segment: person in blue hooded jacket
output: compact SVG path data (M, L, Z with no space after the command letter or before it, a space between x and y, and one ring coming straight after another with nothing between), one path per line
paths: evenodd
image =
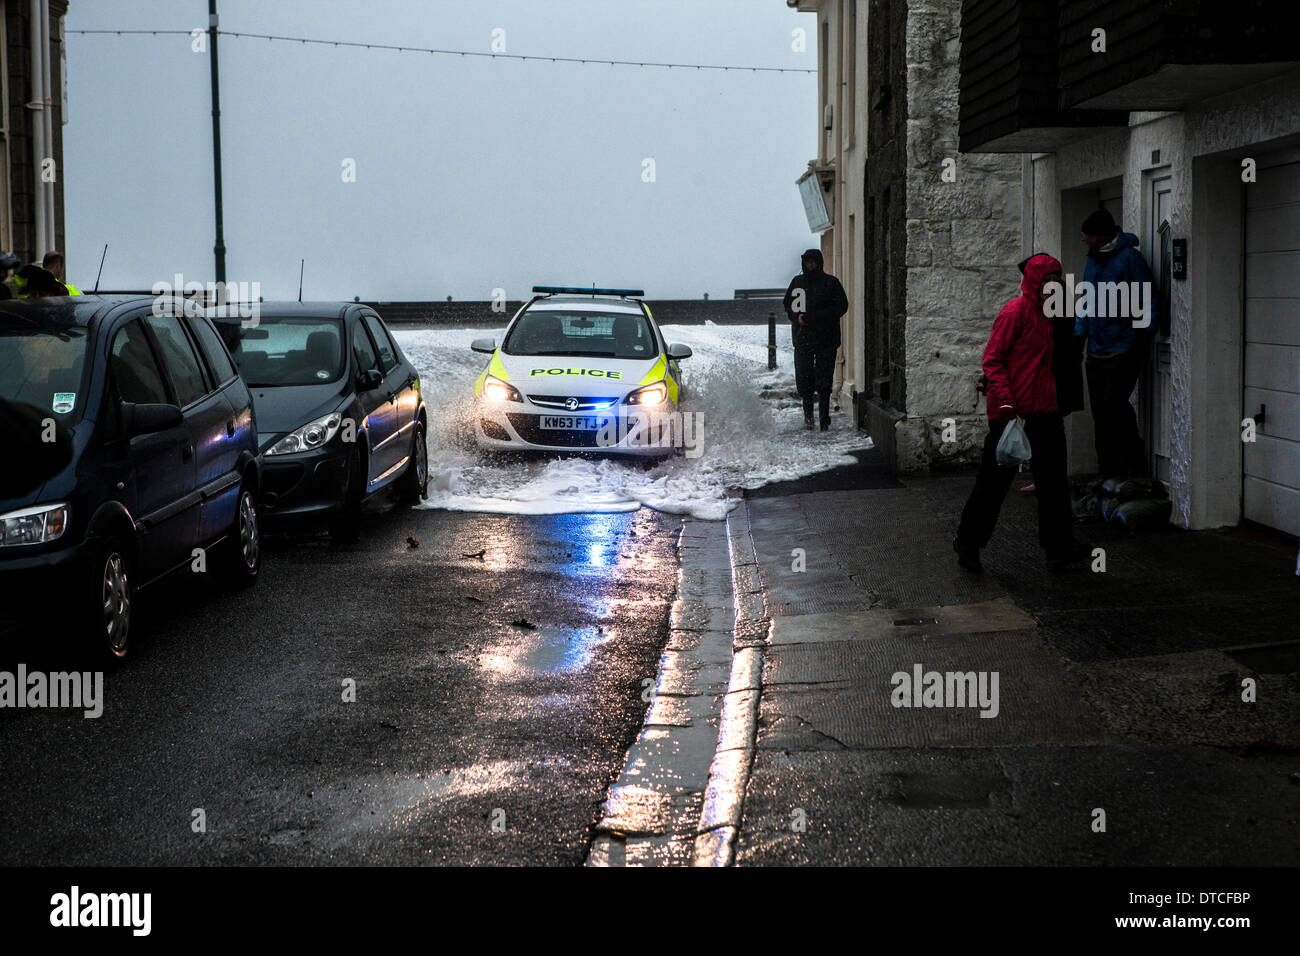
M1156 296L1152 274L1140 250L1137 236L1119 229L1110 213L1101 208L1088 215L1082 226L1082 240L1089 249L1083 284L1092 284L1092 303L1083 305L1076 316L1075 336L1086 339L1085 372L1095 431L1095 446L1102 477L1146 475L1148 468L1144 445L1138 430L1136 414L1130 400L1149 351L1150 343L1158 323ZM1124 283L1127 290L1140 290L1138 297L1114 298L1106 294L1107 283ZM1111 307L1127 301L1128 309Z

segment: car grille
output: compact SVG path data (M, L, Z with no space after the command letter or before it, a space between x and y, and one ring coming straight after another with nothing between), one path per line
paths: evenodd
M597 448L597 437L599 432L595 430L583 431L544 430L539 427L539 416L515 413L507 413L508 420L522 440L534 444L552 446L583 448Z
M563 395L537 395L529 394L528 398L533 404L543 407L568 410L565 403L571 398L576 398L578 405L574 411L581 410L590 410L618 403L615 397L586 397Z

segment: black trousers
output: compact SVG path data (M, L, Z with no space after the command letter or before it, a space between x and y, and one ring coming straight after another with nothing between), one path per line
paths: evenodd
M1031 465L1038 506L1039 544L1051 554L1067 549L1073 539L1073 521L1067 472L1065 431L1061 414L1026 417L1025 428L1032 455ZM1000 422L990 422L975 486L962 512L957 538L958 548L985 548L990 540L1003 503L1017 471L1015 467L1000 466L996 459L996 448L1006 424Z
M1132 351L1108 358L1099 358L1089 355L1086 361L1086 376L1095 432L1095 445L1100 473L1104 477L1146 475L1148 467L1144 444L1139 434L1136 415L1130 400L1142 368L1145 350L1135 343Z
M800 342L796 337L794 355L796 390L804 401L805 414L810 416L814 394L819 400L820 417L824 420L829 419L829 404L832 387L838 344L827 346L822 344Z

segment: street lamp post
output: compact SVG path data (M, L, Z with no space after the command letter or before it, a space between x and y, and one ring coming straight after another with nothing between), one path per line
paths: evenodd
M222 283L226 281L226 249L224 241L222 198L222 181L218 57L218 17L216 9L216 0L209 0L209 32L214 172L215 228L215 242L214 246L216 281Z

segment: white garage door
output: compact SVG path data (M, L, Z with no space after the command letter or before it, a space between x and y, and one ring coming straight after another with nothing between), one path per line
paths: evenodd
M1258 428L1256 442L1243 444L1243 517L1300 536L1300 153L1259 161L1256 183L1246 185L1246 296L1243 377L1243 416L1255 416L1263 407L1265 420Z

